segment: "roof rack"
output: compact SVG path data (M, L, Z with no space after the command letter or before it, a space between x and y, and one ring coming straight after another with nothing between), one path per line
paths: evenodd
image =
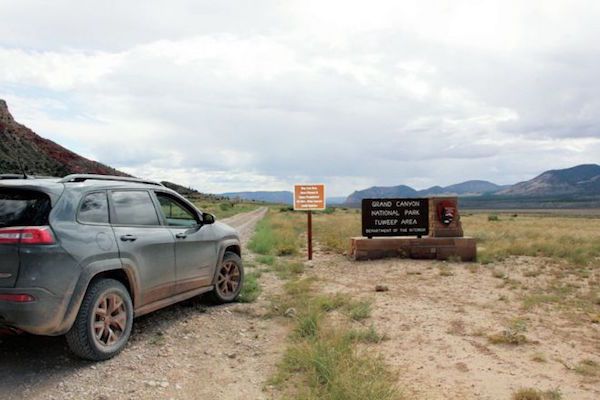
M64 183L83 182L87 180L115 181L129 182L134 183L147 184L152 185L163 186L161 183L153 181L136 178L125 177L119 176L101 175L89 174L74 174L63 177L58 183Z
M26 179L30 178L29 176L22 174L0 174L0 180L19 179Z
M5 180L26 179L57 179L57 177L40 175L34 175L14 174L0 174L0 180Z

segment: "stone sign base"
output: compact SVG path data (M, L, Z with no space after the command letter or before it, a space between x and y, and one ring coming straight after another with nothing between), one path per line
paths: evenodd
M389 257L397 257L419 259L454 260L459 261L476 261L476 239L469 237L457 237L453 238L433 237L414 238L410 237L382 237L369 239L364 237L355 237L351 238L350 251L350 257L355 260L362 260L377 259Z

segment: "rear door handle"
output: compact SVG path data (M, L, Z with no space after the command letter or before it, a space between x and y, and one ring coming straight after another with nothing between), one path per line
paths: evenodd
M136 236L129 234L125 235L122 235L120 239L125 242L128 241L134 242L137 238Z
M176 238L180 239L184 239L187 238L187 234L183 233L178 233L177 235L176 233Z

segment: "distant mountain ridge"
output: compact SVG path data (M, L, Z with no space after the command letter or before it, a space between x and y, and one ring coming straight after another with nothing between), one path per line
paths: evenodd
M30 129L14 120L5 101L0 98L0 173L22 173L22 166L28 174L34 175L61 176L76 173L83 173L124 176L130 175L100 163L81 156L61 146L50 140L41 137Z
M354 192L343 200L339 197L327 199L329 204L357 206L364 198L406 198L440 196L461 196L463 203L479 207L489 206L493 207L511 204L513 208L526 203L531 207L535 206L537 200L544 203L546 208L568 203L575 207L579 204L591 205L600 203L600 166L596 164L586 164L564 169L547 171L528 181L518 183L514 185L500 185L484 180L471 180L443 187L435 186L422 190L418 190L406 185L388 186L375 186ZM254 192L237 192L223 193L226 197L285 204L291 204L294 198L291 191L256 191Z
M221 196L227 197L231 199L240 199L245 200L266 202L270 203L287 204L292 204L293 200L293 196L292 192L288 191L247 191L243 192L234 192L222 193Z
M570 168L559 170L549 170L528 181L518 183L506 189L499 192L498 194L503 195L533 196L566 195L600 195L600 166L596 164L584 164Z
M464 182L451 185L446 187L436 186L419 191L405 185L401 185L389 187L379 187L377 186L354 192L346 199L346 204L358 204L362 199L369 198L422 197L432 196L451 195L465 196L466 195L476 196L498 192L506 187L482 180L471 180Z

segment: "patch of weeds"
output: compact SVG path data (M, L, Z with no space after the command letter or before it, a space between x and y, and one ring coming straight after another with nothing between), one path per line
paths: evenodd
M559 389L556 389L544 391L532 388L522 388L513 394L512 399L515 400L562 400L562 395Z
M271 255L262 255L255 258L256 262L258 262L258 263L270 266L273 266L275 262L275 257Z
M589 359L585 359L578 363L575 367L575 371L580 374L586 376L591 377L595 377L600 376L600 364L593 360Z
M493 344L503 344L516 346L525 344L529 342L529 341L523 332L527 331L526 322L523 320L517 319L513 321L510 327L499 333L488 336L488 341Z
M556 303L560 301L560 297L556 295L552 294L533 294L526 296L523 300L523 308L527 310L533 308L542 304Z
M294 331L298 338L313 339L317 336L322 315L319 309L315 307L310 307L309 309L297 318L297 324Z
M535 270L528 270L523 273L523 276L526 277L535 277L539 276L542 272L541 270L537 269Z
M464 335L466 331L464 321L459 319L457 320L453 320L450 322L450 326L447 331L448 334L456 335L460 336Z
M333 296L329 295L324 295L316 297L315 301L319 306L320 309L325 312L330 312L341 308L345 306L350 302L350 298L347 294L337 293Z
M493 215L488 215L488 221L491 222L495 222L500 221L499 216L495 214L491 214Z
M321 334L315 341L304 341L289 348L285 355L278 381L281 382L292 377L302 377L303 382L298 385L300 391L295 398L302 399L345 400L363 400L367 399L390 400L398 400L402 398L395 385L396 377L389 369L381 358L358 353L352 345L352 341L345 335L329 331Z
M274 248L275 244L275 236L267 218L265 218L257 223L255 232L253 236L248 244L248 248L254 252L258 254L267 255L271 253Z
M508 275L504 271L497 269L493 268L495 269L492 269L492 276L495 278L500 279L504 279L508 278Z
M383 340L381 336L374 331L352 333L342 326L333 327L324 321L327 315L324 311L348 307L346 295L324 296L315 295L311 287L314 279L305 278L289 281L284 286L284 293L274 300L279 302L276 307L282 310L292 306L296 311L295 325L292 336L293 340L287 349L277 374L271 381L277 388L291 390L283 397L296 399L351 400L376 399L381 400L398 400L402 398L396 386L397 378L381 358L368 353L359 353L355 345L357 341Z
M152 345L158 346L162 346L166 343L166 339L163 331L157 331L152 337L149 342Z
M441 265L439 269L439 275L444 277L453 276L454 274L454 272L446 265Z
M389 338L384 334L379 334L372 324L369 328L360 330L355 329L351 330L346 333L348 339L354 342L369 343L379 343Z
M371 308L371 302L367 301L359 301L357 302L352 302L348 304L346 308L349 316L352 320L359 321L363 320L370 317L372 309Z
M467 268L469 272L474 274L475 273L479 272L480 267L479 265L474 263L471 263L467 265Z
M245 275L244 284L239 297L239 302L245 303L249 303L254 302L258 298L262 291L262 289L258 281L259 273L255 272L250 272Z
M281 279L290 279L292 276L302 274L304 271L304 264L297 262L292 262L280 261L276 262L272 269L277 275Z
M542 353L541 352L537 352L532 355L531 360L535 362L542 363L548 362L547 361L546 356Z

